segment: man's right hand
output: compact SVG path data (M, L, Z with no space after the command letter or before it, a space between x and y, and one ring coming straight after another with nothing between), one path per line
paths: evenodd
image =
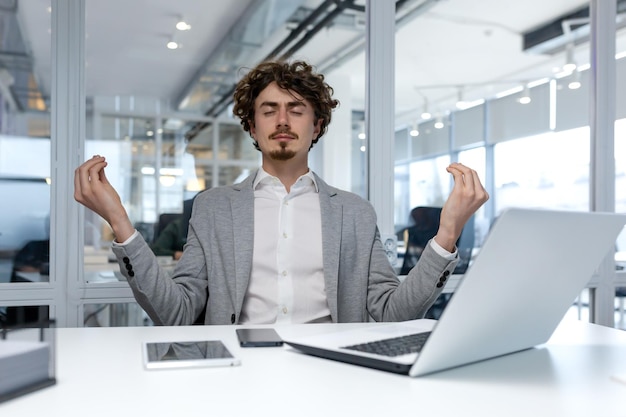
M74 196L75 200L96 213L108 222L111 226L118 242L123 242L129 238L135 231L118 194L108 181L105 174L104 169L107 165L105 158L96 154L95 156L88 160L75 170L74 185Z

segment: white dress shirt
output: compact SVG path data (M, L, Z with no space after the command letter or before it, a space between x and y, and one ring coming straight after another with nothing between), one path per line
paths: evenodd
M261 168L258 172L254 184L255 203L254 212L254 246L252 271L240 318L240 323L268 324L273 323L294 323L331 322L325 289L323 266L321 218L318 189L311 172L300 177L291 187L289 194L279 179L270 175Z

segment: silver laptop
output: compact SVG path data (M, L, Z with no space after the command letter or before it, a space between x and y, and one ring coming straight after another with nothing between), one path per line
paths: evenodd
M527 349L546 342L605 257L614 253L616 239L626 223L626 215L606 213L573 212L530 209L508 209L497 219L475 260L467 271L439 320L416 320L404 322L380 324L359 329L299 338L282 335L285 343L305 353L325 358L413 376L419 376ZM405 339L412 334L423 334L409 338L408 346L418 352L406 354L388 353L384 354L372 353L375 349L388 344L379 340Z

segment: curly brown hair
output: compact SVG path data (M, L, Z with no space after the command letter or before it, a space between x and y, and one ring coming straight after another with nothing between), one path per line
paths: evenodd
M301 96L313 106L314 113L316 120L322 119L320 132L312 142L311 147L324 135L331 120L331 111L339 105L339 101L332 98L333 90L324 80L324 76L315 72L311 65L303 61L295 61L291 63L283 61L267 61L260 64L246 74L237 84L234 94L234 101L233 114L241 119L241 125L246 132L250 132L250 125L254 120L254 106L256 98L270 83L275 82L280 88L295 92ZM256 140L254 146L260 150Z

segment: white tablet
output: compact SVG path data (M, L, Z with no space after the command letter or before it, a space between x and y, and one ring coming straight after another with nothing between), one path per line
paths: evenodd
M204 340L204 341L160 342L143 342L143 351L144 365L146 369L162 369L204 367L227 366L236 366L241 364L240 360L234 356L220 340Z

